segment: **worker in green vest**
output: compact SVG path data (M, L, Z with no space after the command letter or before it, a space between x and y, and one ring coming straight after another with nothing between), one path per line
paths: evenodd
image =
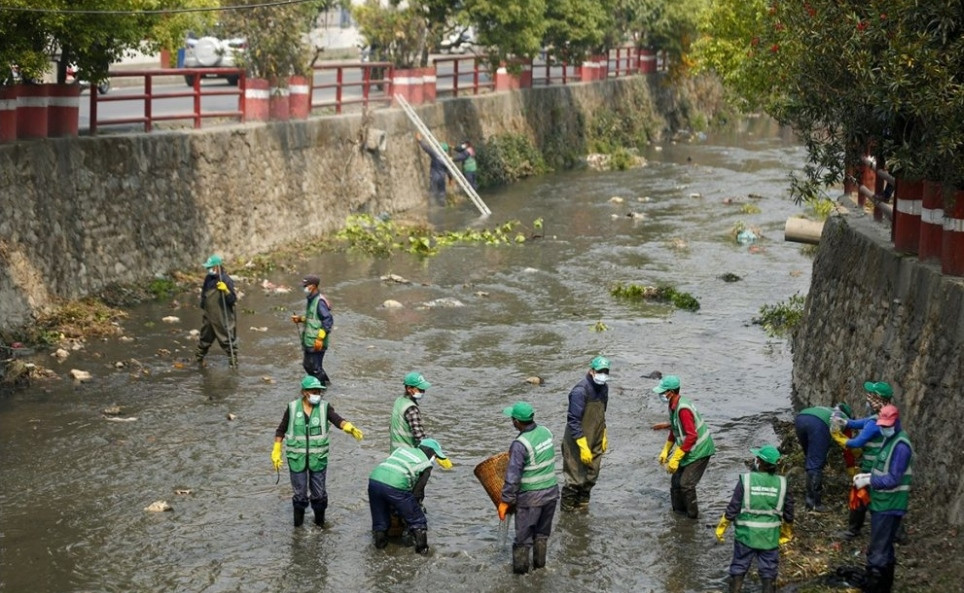
M608 401L608 383L610 376L610 360L604 356L596 356L592 360L588 371L571 390L568 396L567 421L561 444L565 482L561 492L560 509L565 512L588 508L591 492L597 481L601 467L602 456L608 448L608 440L605 418Z
M455 155L452 160L457 163L461 163L464 177L473 189L478 189L476 177L477 173L477 161L474 148L469 140L464 140L458 147Z
M716 451L709 429L691 402L686 398L680 396L680 379L672 374L662 378L654 390L668 406L670 421L668 436L658 460L672 476L670 493L673 511L694 519L698 518L696 487L707 467L710 458ZM674 443L676 448L670 456Z
M413 490L421 474L429 468L434 460L444 469L450 469L452 464L443 451L438 441L429 438L422 440L418 446L397 448L389 457L375 468L370 475L368 489L374 544L379 549L386 547L388 543L388 532L393 512L401 516L413 536L416 553L423 554L428 551L427 534L427 522L424 512L413 494Z
M326 488L326 478L329 454L329 424L336 426L359 441L363 439L363 432L334 411L330 404L321 398L325 388L315 376L305 376L301 383L301 397L289 403L275 433L275 440L271 458L275 471L280 471L282 464L282 442L284 440L293 494L294 526L298 527L303 524L305 512L310 502L314 515L315 525L324 526L328 498Z
M898 408L892 405L882 406L876 422L883 437L883 443L877 455L871 473L859 473L852 479L856 488L870 487L871 534L867 554L866 577L862 590L866 593L891 593L893 586L896 561L894 546L902 520L907 511L913 476L913 449L910 439L901 427Z
M826 464L829 451L833 442L831 432L831 418L837 411L839 416L849 419L853 416L850 405L840 402L836 407L818 406L802 409L795 418L794 424L797 437L803 451L805 459L806 485L805 505L807 509L817 512L825 512L826 508L822 504L823 471ZM844 454L845 466L849 468L851 477L855 472L856 461L853 454L845 449Z
M522 574L529 572L529 556L532 549L532 566L537 569L545 567L548 541L559 493L558 482L555 473L555 458L552 433L545 426L537 425L534 420L534 410L529 403L520 401L504 409L502 413L512 419L513 427L520 432L509 448L509 460L498 510L500 520L504 520L507 513L515 509L515 540L513 546L513 573Z
M303 349L303 367L307 375L316 377L326 388L330 383L330 379L323 367L324 357L328 350L334 322L330 303L326 296L319 292L320 276L311 274L306 276L301 280L306 299L306 311L304 315L292 315L291 320L296 324L304 323L300 333L301 345Z
M716 528L716 537L722 544L726 530L731 522L735 522L734 552L729 569L729 593L739 593L742 589L744 580L755 557L764 593L774 593L779 563L779 546L792 540L792 524L794 516L794 502L785 477L775 474L781 453L771 445L749 450L754 456L754 470L740 476L730 501Z
M419 445L420 441L426 437L419 406L419 402L431 385L422 374L414 371L407 374L403 380L404 394L395 399L390 422L390 453L401 447L414 447ZM431 465L421 475L413 491L417 500L421 505L424 498L424 490L431 474Z

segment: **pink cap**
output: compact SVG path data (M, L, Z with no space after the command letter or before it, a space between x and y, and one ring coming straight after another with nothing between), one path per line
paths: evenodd
M899 411L897 407L893 405L886 405L881 408L876 425L884 427L889 427L894 426L899 417Z

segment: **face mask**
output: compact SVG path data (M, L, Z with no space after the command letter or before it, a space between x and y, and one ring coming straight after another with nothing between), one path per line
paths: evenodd
M216 268L211 268L207 272L209 276L217 276L218 274L218 272Z
M893 427L880 427L881 434L885 437L883 438L888 438L892 437L895 433L895 428Z
M322 399L320 394L309 394L308 398L308 402L313 406L318 405Z
M311 287L304 287L304 292L306 295L310 295L312 292L312 291Z
M416 401L420 400L424 396L424 392L416 391L412 394L412 398Z
M759 459L754 459L753 464L753 470L756 471L760 471Z
M593 378L594 383L598 385L605 385L609 378L609 374L598 373L594 373Z
M659 394L660 400L664 403L669 403L670 399L666 392Z

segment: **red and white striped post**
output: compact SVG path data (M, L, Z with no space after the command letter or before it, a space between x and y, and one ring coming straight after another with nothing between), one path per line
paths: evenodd
M48 88L48 101L47 116L48 126L47 137L74 137L78 136L80 94L81 88L76 84L51 84ZM91 85L91 92L96 93L96 85Z
M911 180L898 177L895 190L894 229L894 243L897 250L902 252L916 254L919 248L923 182L919 180Z
M864 187L872 191L876 188L876 162L873 157L869 155L865 155L863 159L861 182ZM866 197L863 193L858 191L858 205L863 207L866 201Z
M421 69L423 84L422 90L424 103L433 103L436 101L437 93L437 75L436 68L433 66Z
M273 121L288 121L290 117L290 93L288 87L272 86L269 89L269 119ZM276 80L275 85L278 84Z
M948 204L944 212L944 221L942 237L942 272L947 275L958 276L964 276L964 190L955 190L953 197L953 204Z
M302 76L291 76L288 81L289 99L289 109L291 118L298 119L306 119L310 112L310 89L307 78Z
M267 121L269 117L269 101L270 93L268 80L257 78L247 78L244 91L245 103L244 121Z
M17 138L17 98L19 86L0 86L0 143L5 143L14 142Z
M638 72L644 74L657 73L657 59L656 52L653 50L643 48L639 50L638 57Z
M410 68L406 69L395 69L392 75L392 84L394 93L400 95L404 98L412 105L419 105L423 103L424 99L424 79L422 69L416 68Z
M942 249L943 213L943 206L942 187L940 183L924 180L923 185L918 258L921 261L940 258Z
M19 86L19 93L17 99L17 138L22 139L47 138L48 130L48 116L47 112L48 90L49 85L41 84L24 84Z

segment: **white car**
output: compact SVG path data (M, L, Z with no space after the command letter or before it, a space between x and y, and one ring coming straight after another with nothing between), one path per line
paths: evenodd
M243 51L246 45L245 38L235 38L223 40L211 36L207 36L199 39L189 39L185 51L183 68L236 68L236 54ZM239 79L239 74L226 74L204 73L202 77L226 78L229 85L237 86ZM195 77L191 73L184 76L187 86L193 86Z

